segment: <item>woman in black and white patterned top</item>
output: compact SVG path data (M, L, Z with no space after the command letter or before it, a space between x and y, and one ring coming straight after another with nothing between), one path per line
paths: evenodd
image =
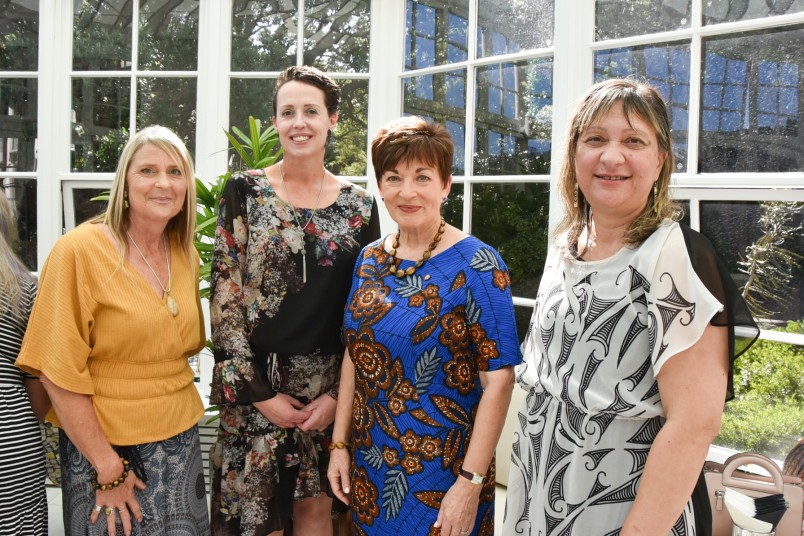
M49 406L49 401L38 379L23 372L14 365L21 344L36 291L36 282L12 250L16 234L12 205L0 189L0 535L44 535L48 534L47 519L47 501L45 489L45 468L42 441L38 423L44 416Z

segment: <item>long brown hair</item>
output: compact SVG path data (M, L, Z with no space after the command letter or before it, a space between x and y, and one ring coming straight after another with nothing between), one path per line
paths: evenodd
M564 154L564 159L558 182L558 188L565 214L555 230L555 238L568 231L567 246L570 253L577 252L578 238L591 225L592 212L582 193L578 191L577 207L574 202L577 183L575 160L579 140L584 131L599 120L616 104L621 104L626 118L630 123L631 117L638 117L652 126L657 138L659 150L666 154L656 184L656 195L651 194L652 200L648 201L643 211L631 224L624 238L626 246L634 246L645 240L666 219L680 219L682 209L669 197L669 184L674 166L669 115L665 103L656 89L647 84L630 79L611 79L596 84L587 91L576 108L571 121Z

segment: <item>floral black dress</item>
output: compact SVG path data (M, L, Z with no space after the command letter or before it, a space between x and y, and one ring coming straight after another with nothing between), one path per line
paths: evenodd
M440 534L434 527L443 497L456 480L474 430L474 419L483 393L478 374L521 363L508 271L496 251L470 235L429 260L412 275L399 278L389 269L381 241L365 249L356 271L344 321L344 334L356 372L352 441L354 450L351 483L353 534L379 536ZM494 535L494 465L492 461L487 482L482 489L473 535ZM411 266L413 261L402 260L401 269Z
M372 196L358 185L344 183L334 204L317 210L295 209L304 230L296 222L291 207L277 196L262 169L233 175L228 182L221 199L212 270L211 319L215 361L210 402L221 406L218 439L212 449L212 534L262 535L284 528L292 511L291 500L319 496L325 489L328 452L321 444L332 435L330 431L309 433L277 427L265 418L251 403L269 399L280 391L306 403L325 393L337 397L339 370L344 349L339 333L353 266L362 247L379 237L377 208Z

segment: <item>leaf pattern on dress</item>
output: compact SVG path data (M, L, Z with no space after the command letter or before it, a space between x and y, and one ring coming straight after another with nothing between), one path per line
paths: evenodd
M420 396L427 394L434 377L438 371L441 364L440 358L437 352L437 348L433 347L431 350L423 352L415 364L414 377L414 385Z
M382 506L385 511L385 520L396 519L400 513L403 502L408 492L408 484L405 472L399 469L392 469L387 471L382 493Z
M418 492L414 493L414 497L424 504L431 508L436 510L440 509L442 501L446 493L444 492L428 491L423 492Z

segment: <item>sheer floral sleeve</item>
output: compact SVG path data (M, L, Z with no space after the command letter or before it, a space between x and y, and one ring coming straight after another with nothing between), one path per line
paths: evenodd
M229 403L247 404L271 398L276 394L264 373L255 361L254 354L248 339L248 334L252 327L247 315L244 297L244 282L248 275L246 271L246 254L248 242L248 222L247 191L249 183L245 175L234 175L227 183L220 203L212 267L210 311L215 363L212 381L210 400L212 404Z

